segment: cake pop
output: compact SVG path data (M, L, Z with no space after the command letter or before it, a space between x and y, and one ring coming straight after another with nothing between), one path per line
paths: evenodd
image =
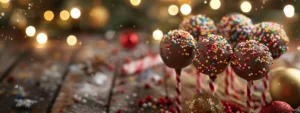
M194 56L193 49L194 51L195 43L196 43L192 35L191 36L188 32L181 30L173 30L169 32L162 38L160 45L160 54L163 61L167 66L172 68L179 69L183 68L187 66L191 63Z
M261 109L260 113L291 113L293 112L293 108L288 104L284 102L280 101L272 101L272 102L268 104Z
M188 32L181 30L175 30L168 32L162 39L160 45L160 54L164 63L169 67L174 68L176 73L176 81L177 79L176 90L177 94L176 99L176 107L177 113L181 113L181 82L180 77L181 73L181 69L187 66L191 63L194 56L193 50L195 47L195 43L196 43L192 35L191 36Z
M195 55L194 60L193 58L193 63L197 70L201 73L208 75L213 80L215 79L217 74L219 74L225 70L230 62L229 61L231 56L233 52L231 46L227 43L226 39L219 35L215 35L211 34L213 35L208 35L207 37L203 37L199 38L199 40L194 51Z
M289 40L282 26L276 23L272 22L261 22L263 23L256 24L254 27L252 39L255 40L259 41L259 42L268 46L269 50L271 53L273 58L275 59L279 57L288 50L287 43L288 45Z
M187 31L194 37L197 42L199 38L201 36L203 36L216 33L217 30L213 20L208 17L204 15L198 14L200 15L189 16L189 17L184 19L179 26L179 29Z
M186 113L223 113L224 111L224 107L220 100L213 96L209 94L205 93L198 93L195 95L190 99L186 101L183 107L183 112Z
M221 33L234 48L238 43L243 42L250 39L251 35L252 35L252 31L253 25L252 20L246 16L242 14L236 13L231 13L224 16L223 16L219 24L218 23L218 28Z
M257 80L262 78L267 75L270 69L273 59L271 56L271 55L268 50L268 47L254 40L247 40L246 42L242 42L238 44L236 48L234 48L234 52L233 53L231 62L231 66L234 72L240 77L248 81Z
M246 103L249 111L251 112L252 107L251 102L252 99L251 88L253 84L253 80L257 80L267 76L271 66L273 58L272 59L271 55L268 50L268 47L254 40L247 40L246 42L242 42L238 44L236 48L234 48L234 52L232 56L231 66L234 72L240 77L248 81L247 86L247 99Z

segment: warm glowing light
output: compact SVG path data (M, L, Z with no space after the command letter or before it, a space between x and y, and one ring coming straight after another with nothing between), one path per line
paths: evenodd
M286 5L283 10L285 15L286 15L286 17L290 18L294 16L295 10L294 6L290 5Z
M67 37L67 43L71 46L75 45L77 43L77 39L76 36L72 35L71 35Z
M187 15L190 14L191 10L191 9L190 5L186 4L183 4L180 8L180 10L183 15Z
M0 0L1 3L5 4L9 2L11 0Z
M211 0L210 3L210 7L215 10L219 9L221 5L221 4L220 0Z
M108 23L110 16L109 11L104 7L96 7L92 8L92 9L89 14L90 15L90 19L91 19L89 23L91 27L96 28L98 28L105 27Z
M130 3L134 6L138 6L141 2L141 0L130 0Z
M168 9L169 14L172 15L177 15L179 11L179 8L175 5L170 5Z
M158 29L154 31L153 34L152 34L154 39L157 40L161 40L163 37L163 32L160 30Z
M63 20L68 20L70 16L69 12L66 10L64 10L60 12L60 18Z
M73 8L71 11L71 17L75 19L78 19L81 15L81 11L77 8Z
M54 13L51 11L49 10L45 12L44 15L45 20L49 21L53 20L54 16Z
M25 31L26 35L30 37L34 36L36 32L36 31L35 27L31 26L28 26Z
M241 7L240 7L243 12L247 13L251 11L252 7L251 3L247 1L244 1L241 5Z
M44 33L39 33L36 38L37 42L40 44L45 44L46 43L48 38L46 34Z

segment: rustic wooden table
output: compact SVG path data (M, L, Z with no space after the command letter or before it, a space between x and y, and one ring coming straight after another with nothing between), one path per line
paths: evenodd
M27 43L5 43L0 54L0 78L1 82L0 89L0 113L85 113L104 113L108 112L113 113L117 112L120 113L124 112L133 113L156 113L169 106L174 106L174 104L163 106L156 105L150 102L139 105L139 100L152 96L153 101L157 101L160 98L167 96L171 98L176 97L175 84L175 76L165 77L166 73L173 75L172 71L165 71L163 65L159 65L139 73L126 75L121 73L120 68L124 63L124 58L129 58L132 60L136 60L145 55L146 52L152 49L155 52L157 52L155 45L150 45L147 43L141 43L135 50L122 50L117 41L104 41L96 37L79 36L80 41L78 45L71 47L64 42L56 41L50 41L44 46ZM182 83L183 100L192 97L196 92L195 70L192 66L188 66L182 73L183 85ZM224 81L225 75L222 73L216 81L217 90L215 96L220 99L233 102L245 107L245 102L246 98L245 94L230 90L230 94L237 95L239 99L224 94L225 86ZM105 65L97 65L98 71L88 74L81 68L85 65L93 63L92 59L96 56L100 56L100 61L104 59ZM234 87L242 92L246 90L246 82L236 77L234 83ZM209 78L205 76L202 84L205 91L209 91L207 83ZM260 92L255 90L253 96L259 98ZM115 55L110 53L115 49L119 49L119 53ZM25 103L17 102L18 98L23 100L30 99ZM262 83L257 82L258 86ZM20 107L16 104L22 104ZM113 70L110 66L114 66ZM270 100L269 94L268 99Z

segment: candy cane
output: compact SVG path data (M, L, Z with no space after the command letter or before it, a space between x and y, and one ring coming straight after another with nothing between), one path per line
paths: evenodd
M159 54L157 54L153 56L148 56L136 61L133 61L122 66L122 70L126 73L128 74L132 74L138 72L143 71L147 69L156 65L163 64L163 62Z
M180 77L181 73L181 69L175 69L176 73L176 82L177 80L176 89L177 94L176 99L176 107L177 113L181 113L181 81Z
M210 80L209 83L210 90L213 95L215 92L215 86L214 81Z
M264 78L263 80L263 84L264 90L262 90L261 99L262 100L261 107L265 106L267 103L266 97L266 93L268 89L268 85L269 75L268 73Z
M197 92L201 93L202 91L201 80L202 82L202 77L201 73L197 71L196 74L197 72L196 78L197 88Z
M216 89L215 84L214 82L217 77L215 76L208 76L210 77L209 86L211 93L214 94Z
M248 81L247 86L247 98L246 102L248 110L251 111L252 109L251 103L252 99L251 89L252 87L252 81Z
M230 83L229 81L230 87L233 91L238 92L235 88L234 85L234 73L231 67L228 68L230 79Z
M229 84L230 80L229 82L230 74L230 67L228 67L227 69L226 67L225 74L226 72L225 76L225 80L224 78L225 82L225 94L228 95L229 95L230 82Z

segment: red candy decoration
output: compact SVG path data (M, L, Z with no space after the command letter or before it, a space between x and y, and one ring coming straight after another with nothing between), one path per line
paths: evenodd
M128 31L123 33L120 35L120 43L122 46L123 47L127 49L132 49L136 47L138 43L139 39L139 36L137 35L138 34L132 31Z
M138 105L141 106L145 103L145 100L141 99L138 100Z
M153 100L153 96L151 95L147 95L146 100L147 102L151 102Z
M288 104L284 102L280 101L272 101L272 102L263 107L261 111L259 112L262 113L291 113L293 112L293 108Z
M221 101L222 103L225 107L224 111L226 112L224 113L247 113L243 108L235 104L225 101Z
M151 87L150 83L145 83L144 88L146 89L150 89Z

